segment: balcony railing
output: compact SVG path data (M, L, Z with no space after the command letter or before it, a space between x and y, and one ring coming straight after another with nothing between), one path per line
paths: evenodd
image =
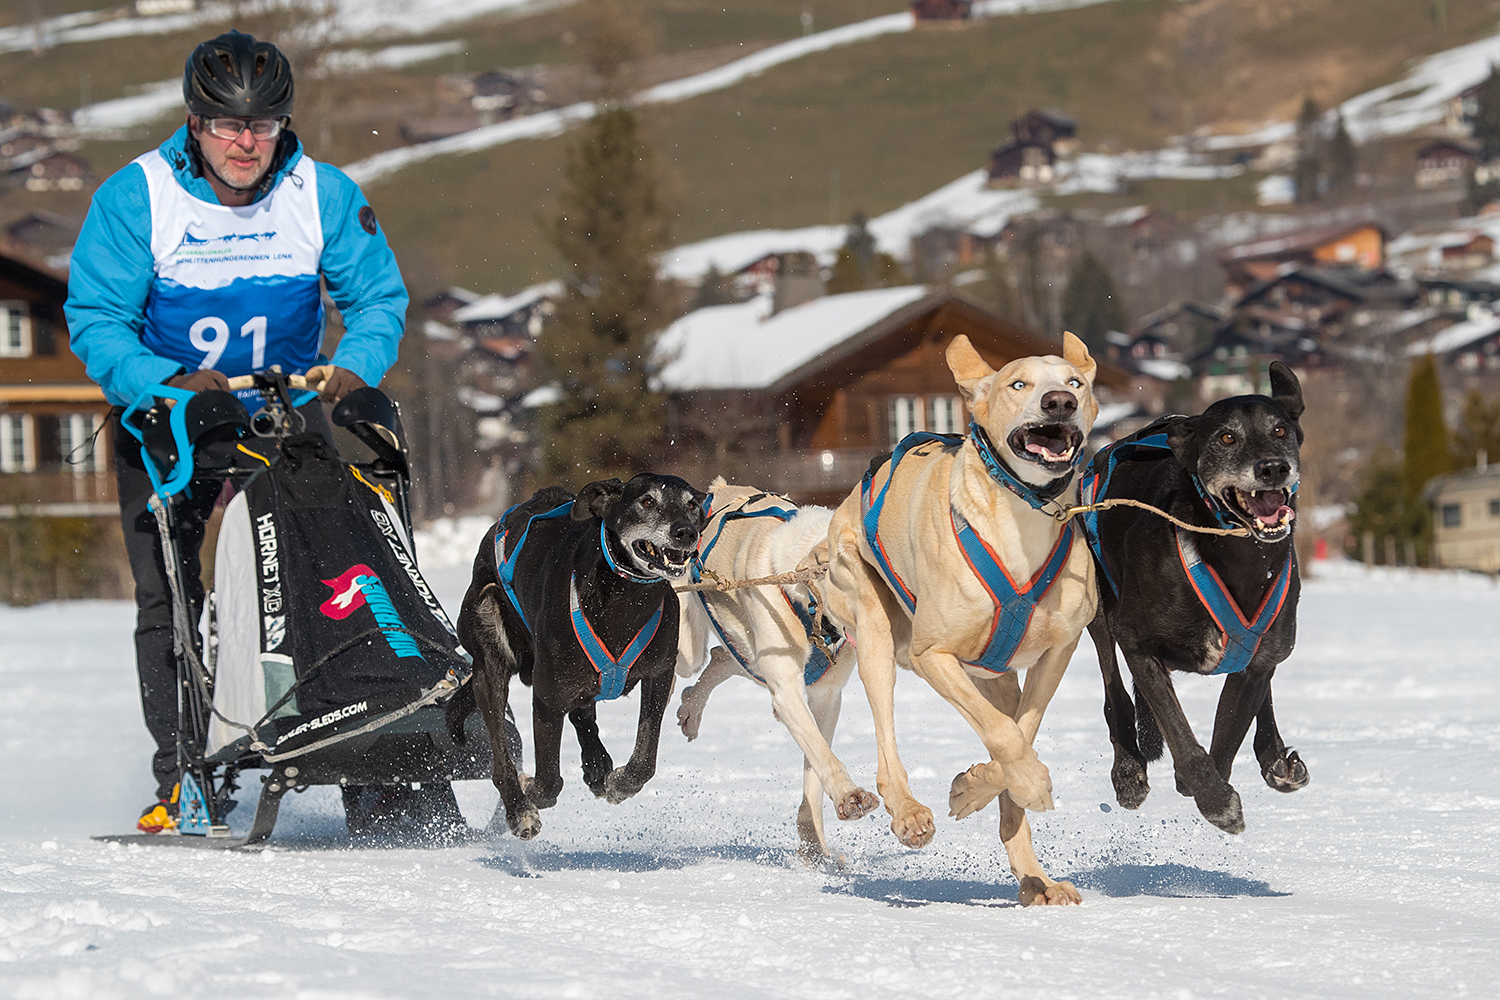
M704 488L716 476L722 475L731 482L782 493L802 501L834 502L834 497L845 495L858 485L872 458L884 449L839 449L835 450L794 450L770 452L754 458L736 456L729 468L716 468L709 464L678 463L672 471L700 488Z

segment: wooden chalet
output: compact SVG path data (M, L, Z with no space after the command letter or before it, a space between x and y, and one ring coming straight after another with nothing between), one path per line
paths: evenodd
M0 519L28 516L38 517L119 516L106 433L100 433L110 409L101 389L89 379L81 361L70 351L63 308L67 294L66 277L23 255L12 246L0 245Z
M1138 360L1150 358L1166 358L1179 360L1195 353L1210 343L1215 333L1228 319L1227 314L1214 306L1194 301L1186 301L1171 304L1143 317L1125 350L1129 357Z
M931 22L941 23L962 22L972 18L972 0L913 0L910 6L915 19L919 24Z
M858 482L870 460L916 429L963 434L969 418L943 353L957 334L966 334L989 363L997 369L1020 356L1061 353L1061 344L1002 318L961 295L913 286L828 296L773 314L766 299L701 309L674 323L661 337L658 349L664 362L659 381L670 398L670 431L684 452L671 469L691 482L705 484L716 475L787 493L800 502L838 503ZM1102 358L1096 391L1102 399L1129 399L1135 389L1128 373Z
M1076 122L1059 112L1032 109L1010 123L1011 141L991 151L989 165L989 185L994 186L1011 186L1049 183L1054 178L1056 160L1061 155L1066 155L1076 143Z
M1426 189L1463 183L1479 162L1479 151L1476 146L1463 140L1440 139L1422 146L1416 154L1415 182L1417 187Z
M1374 223L1357 223L1304 231L1234 246L1220 256L1232 294L1242 295L1256 285L1277 276L1289 269L1326 265L1336 265L1378 272L1384 266L1387 235L1384 228Z

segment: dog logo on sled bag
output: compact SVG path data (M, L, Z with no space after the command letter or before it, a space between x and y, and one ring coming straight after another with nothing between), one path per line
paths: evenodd
M333 593L320 606L319 611L327 617L336 620L344 620L360 608L369 606L388 645L398 657L425 659L395 608L381 580L370 567L364 564L355 564L336 577L321 581L332 588Z

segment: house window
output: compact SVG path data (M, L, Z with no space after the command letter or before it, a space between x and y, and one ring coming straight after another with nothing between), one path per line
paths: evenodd
M929 399L930 418L927 426L934 432L948 434L961 433L962 407L960 396L936 396Z
M63 414L59 419L58 430L59 449L63 470L78 474L104 471L103 450L98 440L94 438L102 422L98 414L83 413Z
M889 417L889 424L891 435L891 443L893 447L908 434L925 429L925 407L923 398L918 396L898 396L891 399Z
M0 414L0 472L29 472L35 469L35 452L32 417L27 414Z
M1461 505L1457 504L1444 504L1441 509L1443 526L1446 528L1456 528L1461 526Z
M25 357L31 355L31 328L28 304L23 301L0 301L0 357Z
M1493 517L1500 516L1500 499L1489 499L1488 506L1489 514Z

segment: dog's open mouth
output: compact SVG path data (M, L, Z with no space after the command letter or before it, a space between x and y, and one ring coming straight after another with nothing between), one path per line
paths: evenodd
M1260 540L1273 540L1283 537L1290 532L1296 513L1289 505L1289 497L1286 491L1281 489L1246 491L1231 486L1222 497L1227 505L1251 530Z
M683 576L694 553L692 549L683 550L659 547L647 540L641 539L633 542L633 550L639 561L664 577L671 579L677 579Z
M1009 447L1019 457L1036 463L1049 473L1061 475L1070 469L1078 454L1083 442L1083 435L1080 429L1072 425L1056 423L1042 423L1024 426L1013 431L1008 438Z

